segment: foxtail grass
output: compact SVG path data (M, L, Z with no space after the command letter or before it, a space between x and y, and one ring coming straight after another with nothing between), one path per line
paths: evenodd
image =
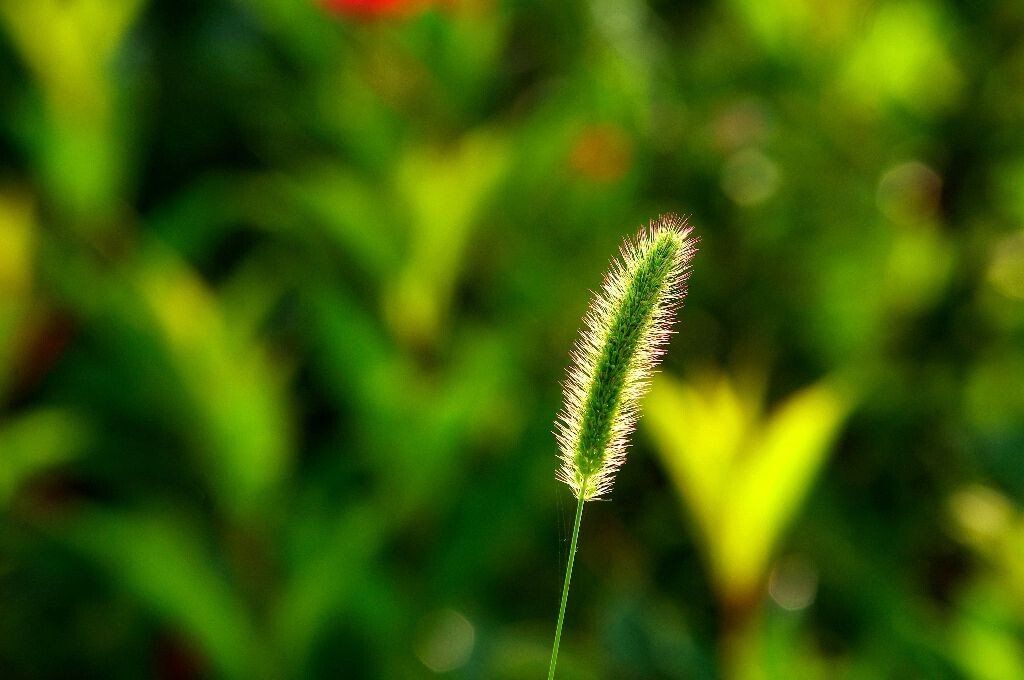
M556 478L569 486L578 502L548 675L549 680L554 678L563 623L584 506L585 502L605 497L611 491L617 471L625 461L630 435L639 416L639 403L648 386L651 373L663 355L677 311L685 298L687 281L697 241L684 218L665 213L622 244L619 257L613 259L600 290L593 297L574 348L563 389L564 403L554 425L560 452L560 465Z

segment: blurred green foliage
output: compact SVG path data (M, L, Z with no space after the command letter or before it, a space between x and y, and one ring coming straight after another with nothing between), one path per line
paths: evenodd
M298 678L540 678L547 663L573 503L554 478L558 382L589 294L622 236L666 209L688 214L703 239L686 308L613 502L595 506L584 527L559 672L563 678L1022 678L1024 666L1024 5L1010 0L728 0L675 3L661 0L374 2L283 0L0 0L0 678Z

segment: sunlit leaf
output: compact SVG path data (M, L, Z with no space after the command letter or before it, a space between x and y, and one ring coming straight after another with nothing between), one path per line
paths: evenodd
M281 376L272 364L266 350L243 328L234 328L220 309L216 297L187 267L165 253L153 255L138 272L134 283L155 325L154 329L180 380L195 416L193 439L206 466L211 484L228 505L238 510L251 511L270 498L270 493L286 472L289 458L288 419Z
M438 335L472 230L477 224L479 212L490 197L507 166L507 141L493 133L479 132L468 136L452 149L413 149L398 167L396 179L398 194L407 202L410 213L408 259L398 275L387 299L389 317L401 337L415 342L432 341Z
M754 587L763 575L776 544L810 487L817 472L830 452L833 440L847 413L848 403L833 386L823 383L805 389L788 399L763 424L761 430L738 457L727 485L728 497L714 541L718 575L725 588L743 593Z
M719 593L727 599L744 598L758 587L781 535L813 482L850 407L849 400L833 385L825 381L793 395L768 417L761 414L757 390L740 390L724 375L689 385L663 375L657 378L648 401L645 423L682 498L696 521Z

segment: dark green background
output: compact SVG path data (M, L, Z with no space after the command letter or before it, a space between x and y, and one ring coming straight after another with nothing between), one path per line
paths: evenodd
M662 370L674 380L700 386L699 375L762 374L767 411L807 385L838 375L855 389L833 447L777 541L758 588L740 603L718 596L684 497L662 465L666 455L642 424L610 502L587 505L558 677L571 678L1024 678L1024 5L1018 2L791 0L520 2L461 0L374 17L329 11L306 0L0 0L0 678L541 678L546 670L574 500L554 479L559 385L586 301L621 239L664 210L688 214L702 239L686 306ZM798 607L783 608L765 585L783 572L811 589Z

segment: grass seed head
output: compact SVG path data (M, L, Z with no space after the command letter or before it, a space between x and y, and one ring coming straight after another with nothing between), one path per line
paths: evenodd
M614 258L600 290L593 297L572 355L563 389L564 405L556 420L555 432L560 448L561 465L557 475L581 500L597 499L611 490L615 473L624 461L629 438L639 414L638 405L648 386L649 376L664 352L676 312L683 302L697 239L690 236L692 229L682 217L665 213L622 244L619 258Z

